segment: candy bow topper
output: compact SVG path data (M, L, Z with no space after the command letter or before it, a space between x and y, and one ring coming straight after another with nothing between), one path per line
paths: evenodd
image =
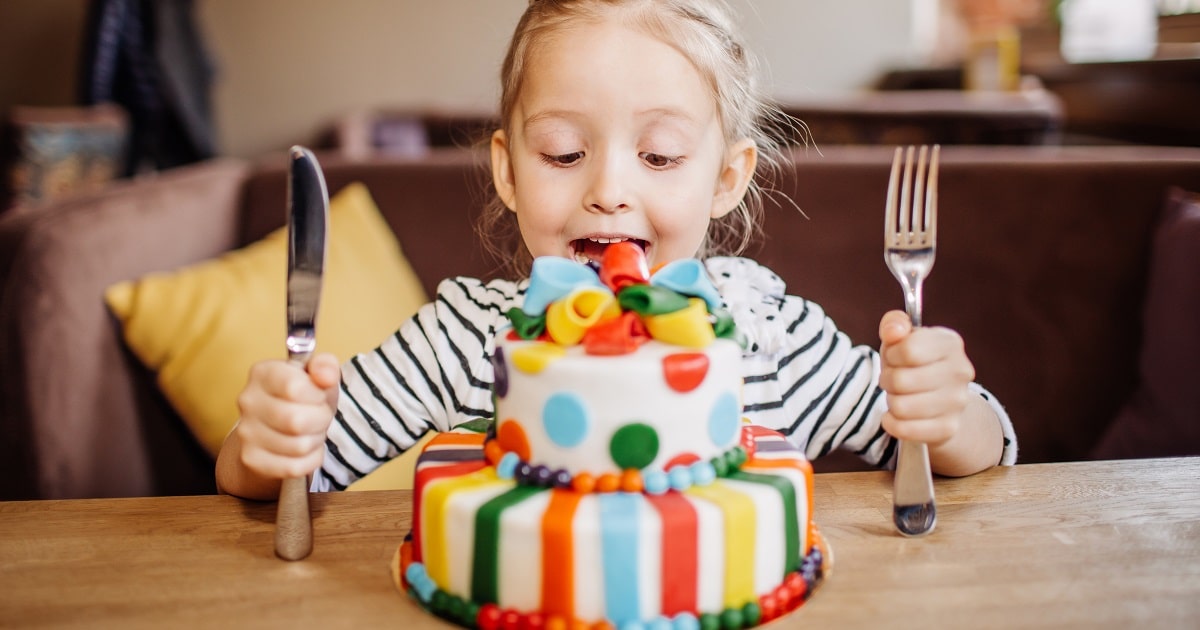
M547 338L560 345L576 345L582 343L589 354L626 354L634 351L645 341L652 338L666 343L700 349L719 337L740 340L730 315L721 306L720 297L699 259L682 259L668 263L651 276L642 248L631 242L613 243L606 249L598 269L565 258L543 257L535 259L523 307L510 309L508 315L516 336L525 339Z

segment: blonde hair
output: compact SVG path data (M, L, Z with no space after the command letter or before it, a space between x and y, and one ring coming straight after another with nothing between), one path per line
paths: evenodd
M528 60L548 33L577 20L600 20L617 12L629 25L639 28L680 51L695 66L710 87L718 109L727 146L745 138L754 141L759 152L756 176L738 208L712 223L697 255L701 258L714 255L736 255L744 252L759 234L764 185L771 185L785 156L780 142L792 124L791 119L767 101L759 83L759 63L741 42L729 7L721 0L532 0L516 26L501 70L500 127L511 136L511 118L525 75ZM526 273L532 258L521 239L514 216L493 193L479 220L478 229L485 246L518 278Z

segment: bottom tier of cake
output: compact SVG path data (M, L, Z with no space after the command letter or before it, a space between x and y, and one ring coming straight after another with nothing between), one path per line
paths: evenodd
M670 488L659 492L618 490L585 492L492 465L484 456L484 434L447 433L435 437L421 454L415 475L413 530L394 555L393 572L397 585L436 615L467 627L514 629L599 627L709 630L757 626L801 605L827 572L831 558L812 521L812 469L802 454L780 434L745 424L740 447L715 463L715 477L675 475Z

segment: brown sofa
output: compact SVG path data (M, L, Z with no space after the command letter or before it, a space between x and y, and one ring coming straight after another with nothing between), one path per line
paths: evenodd
M1143 313L1154 232L1171 185L1200 192L1200 149L1132 147L945 147L943 154L938 262L926 288L927 321L960 329L983 382L1008 406L1020 437L1022 462L1091 458L1138 385ZM195 263L256 240L284 221L285 173L282 159L261 163L218 160L112 186L100 193L0 217L0 499L212 493L212 464L156 389L153 378L125 348L116 325L102 303L102 289L116 281ZM776 186L802 209L807 218L787 202L768 206L765 240L755 255L782 275L792 291L820 302L855 341L875 345L877 320L884 310L902 306L900 290L882 263L880 230L890 151L882 147L834 147L799 153ZM441 278L456 274L487 275L493 266L474 245L473 221L484 194L478 156L454 149L419 158L321 156L331 193L355 180L366 183L429 292ZM1161 448L1123 453L1138 456L1165 454ZM834 469L832 459L817 468Z

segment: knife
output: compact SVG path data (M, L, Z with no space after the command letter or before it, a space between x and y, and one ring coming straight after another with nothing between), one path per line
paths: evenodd
M293 146L289 153L290 161L287 204L288 221L287 326L286 344L289 362L304 368L315 348L316 318L319 304L325 256L328 215L328 195L322 171L313 153L302 146ZM283 479L277 507L275 538L275 552L282 559L293 561L307 557L312 552L312 530L307 478Z

